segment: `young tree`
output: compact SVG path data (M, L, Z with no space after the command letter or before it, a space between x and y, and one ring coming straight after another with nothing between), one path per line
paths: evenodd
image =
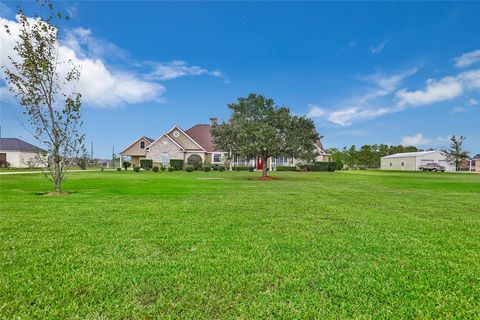
M237 103L228 104L228 108L233 112L229 121L212 126L211 130L213 141L217 148L225 151L234 156L239 156L247 158L257 158L264 163L262 173L263 178L267 176L267 159L271 157L286 156L307 160L312 160L316 157L315 143L318 138L313 121L304 117L295 116L291 114L288 108L275 106L273 100L252 93L247 97L238 99Z
M62 18L62 14L53 12L53 6L47 0L42 7L48 10L45 18L38 15L35 19L29 18L20 10L17 15L20 26L18 35L14 34L5 26L7 33L18 37L14 50L17 57L9 57L11 65L5 67L5 71L9 88L19 99L30 124L35 138L51 155L48 159L49 165L46 170L45 175L53 180L55 192L61 193L62 183L65 177L66 162L70 159L77 157L80 152L84 152L84 135L79 133L79 129L82 124L80 116L81 96L75 88L80 76L78 68L69 61L58 61L58 30L53 20ZM60 65L65 63L70 64L69 71L63 74L59 73Z
M450 147L447 149L443 150L446 156L448 162L455 166L457 172L460 168L460 164L464 161L467 160L469 156L469 152L463 150L462 147L463 143L466 138L463 136L456 137L458 136L454 135L450 138Z

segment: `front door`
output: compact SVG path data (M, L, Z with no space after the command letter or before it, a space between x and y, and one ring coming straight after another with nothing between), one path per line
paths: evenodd
M6 153L0 153L0 163L2 163L2 164L6 162Z
M264 160L262 158L258 157L256 160L256 166L258 170L262 170L264 165Z

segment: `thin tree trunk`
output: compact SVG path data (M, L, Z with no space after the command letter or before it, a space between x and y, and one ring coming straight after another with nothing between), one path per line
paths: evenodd
M55 192L61 193L62 176L62 172L61 161L58 150L57 151L55 147L53 154L54 166L54 180Z
M262 177L267 177L267 158L265 157L263 157L261 158L263 163L262 172Z

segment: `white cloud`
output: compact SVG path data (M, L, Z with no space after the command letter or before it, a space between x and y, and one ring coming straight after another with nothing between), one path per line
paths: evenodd
M438 81L430 79L427 82L427 87L423 90L409 91L405 89L399 90L396 94L399 106L420 105L424 105L452 99L462 94L463 90L461 83L456 77L446 77Z
M462 68L467 67L479 61L480 61L480 49L474 51L462 54L461 56L454 59L455 65L457 67Z
M451 137L445 137L439 136L436 138L429 138L424 136L423 133L418 133L411 136L406 136L402 137L401 142L402 146L428 146L433 147L431 146L438 147L444 145L449 142L450 138Z
M102 107L112 107L124 104L138 103L157 100L165 91L165 86L154 82L142 80L140 75L133 72L123 72L110 69L101 59L91 58L81 50L80 44L75 45L72 37L66 41L58 44L58 61L62 62L71 61L75 65L79 67L81 71L81 76L77 88L82 95L82 100L85 104ZM8 56L12 56L15 60L19 60L13 49L20 29L19 23L15 21L0 18L0 25L8 25L11 35L7 34L3 28L1 28L0 37L2 45L1 56L1 63L3 66L12 67ZM61 77L66 75L66 74L72 66L66 63L60 63L58 71ZM77 37L81 37L85 38L91 35L90 30L78 28L76 32ZM0 99L6 100L6 95L1 94Z
M433 141L432 140L425 137L424 137L422 133L418 133L412 136L406 136L402 137L401 142L402 145L405 146L417 146L429 144Z
M471 98L467 101L467 104L470 106L474 106L478 105L479 102L475 99Z
M398 89L404 79L416 73L418 69L414 68L412 69L404 70L398 73L389 75L382 73L377 73L357 78L371 85L365 93L356 97L342 101L337 108L329 109L323 108L313 104L308 105L309 109L308 117L315 118L323 118L334 124L342 126L348 126L357 121L378 117L390 113L397 112L398 107L385 107L382 98L389 96Z
M150 62L132 64L128 60L128 53L114 44L93 36L91 30L79 27L72 30L66 30L65 37L58 42L58 61L65 62L70 61L80 69L81 74L77 89L82 95L83 104L99 107L114 107L129 104L148 102L164 103L166 99L162 96L166 90L165 86L157 81L167 80L189 75L208 75L222 79L228 83L228 79L218 70L210 70L197 66L189 66L185 61L174 61L166 64ZM9 56L18 61L18 57L13 49L18 38L20 26L17 21L0 18L0 38L2 45L2 49L0 53L0 61L2 66L11 67ZM113 58L127 62L127 66L139 68L153 68L153 72L143 77L144 72L133 70L119 70L108 65L106 61ZM63 78L72 67L66 63L61 63L58 68L59 76ZM4 87L0 87L0 100L11 101L11 94L9 97ZM2 71L0 75L0 83L5 81L5 75ZM7 34L3 25L8 25L11 34Z
M369 49L372 54L378 54L382 52L386 45L389 41L390 40L385 40L381 42L376 46L370 46L370 48Z
M336 104L333 108L320 107L312 104L308 105L309 109L308 116L314 118L322 118L334 124L341 126L348 126L357 121L375 118L384 115L399 112L409 108L437 103L452 100L470 92L476 92L480 90L480 69L476 69L462 72L452 76L443 77L438 80L432 79L427 80L424 88L416 90L409 90L405 88L399 89L404 79L416 73L417 69L414 68L390 75L379 73L356 78L373 85L363 95L357 96L350 99L345 99ZM470 105L475 105L478 103L475 99L471 99L466 102ZM453 113L465 111L459 108L454 108Z
M453 114L458 113L465 112L467 109L463 107L457 106L458 107L454 107L452 110L452 112Z
M211 71L201 67L193 65L194 66L190 66L184 61L179 60L175 60L170 62L164 63L154 63L154 69L149 75L150 78L160 80L170 80L182 77L188 76L192 76L207 75L219 78L226 80L225 76L224 76L220 70L215 70Z

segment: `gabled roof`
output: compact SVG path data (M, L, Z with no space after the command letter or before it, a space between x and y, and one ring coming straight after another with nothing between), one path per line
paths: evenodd
M149 144L145 149L149 149L151 145L152 145L165 136L166 137L176 145L182 150L184 150L185 149L172 138L167 134L169 132L166 132L160 136Z
M207 124L197 124L186 131L186 134L192 138L195 141L204 149L208 152L212 152L217 151L214 146L212 140L212 138L210 130L211 126Z
M44 150L29 143L17 138L0 138L0 150L5 151L13 151L34 152L48 152Z
M144 140L148 141L150 145L154 140L154 139L144 136L142 136L140 137L134 141L128 146L121 151L120 153L122 153L129 149L132 146L138 142L138 141L143 139Z
M384 159L396 158L411 157L417 157L427 155L433 153L440 152L435 150L434 150L432 151L422 151L416 152L398 153L382 157Z
M200 148L205 151L208 151L205 148L196 141L197 140L193 138L186 132L178 126L175 126L168 131L165 133L167 134L171 132L175 129L177 129L181 132L190 140L196 145ZM185 147L184 149L186 149Z

